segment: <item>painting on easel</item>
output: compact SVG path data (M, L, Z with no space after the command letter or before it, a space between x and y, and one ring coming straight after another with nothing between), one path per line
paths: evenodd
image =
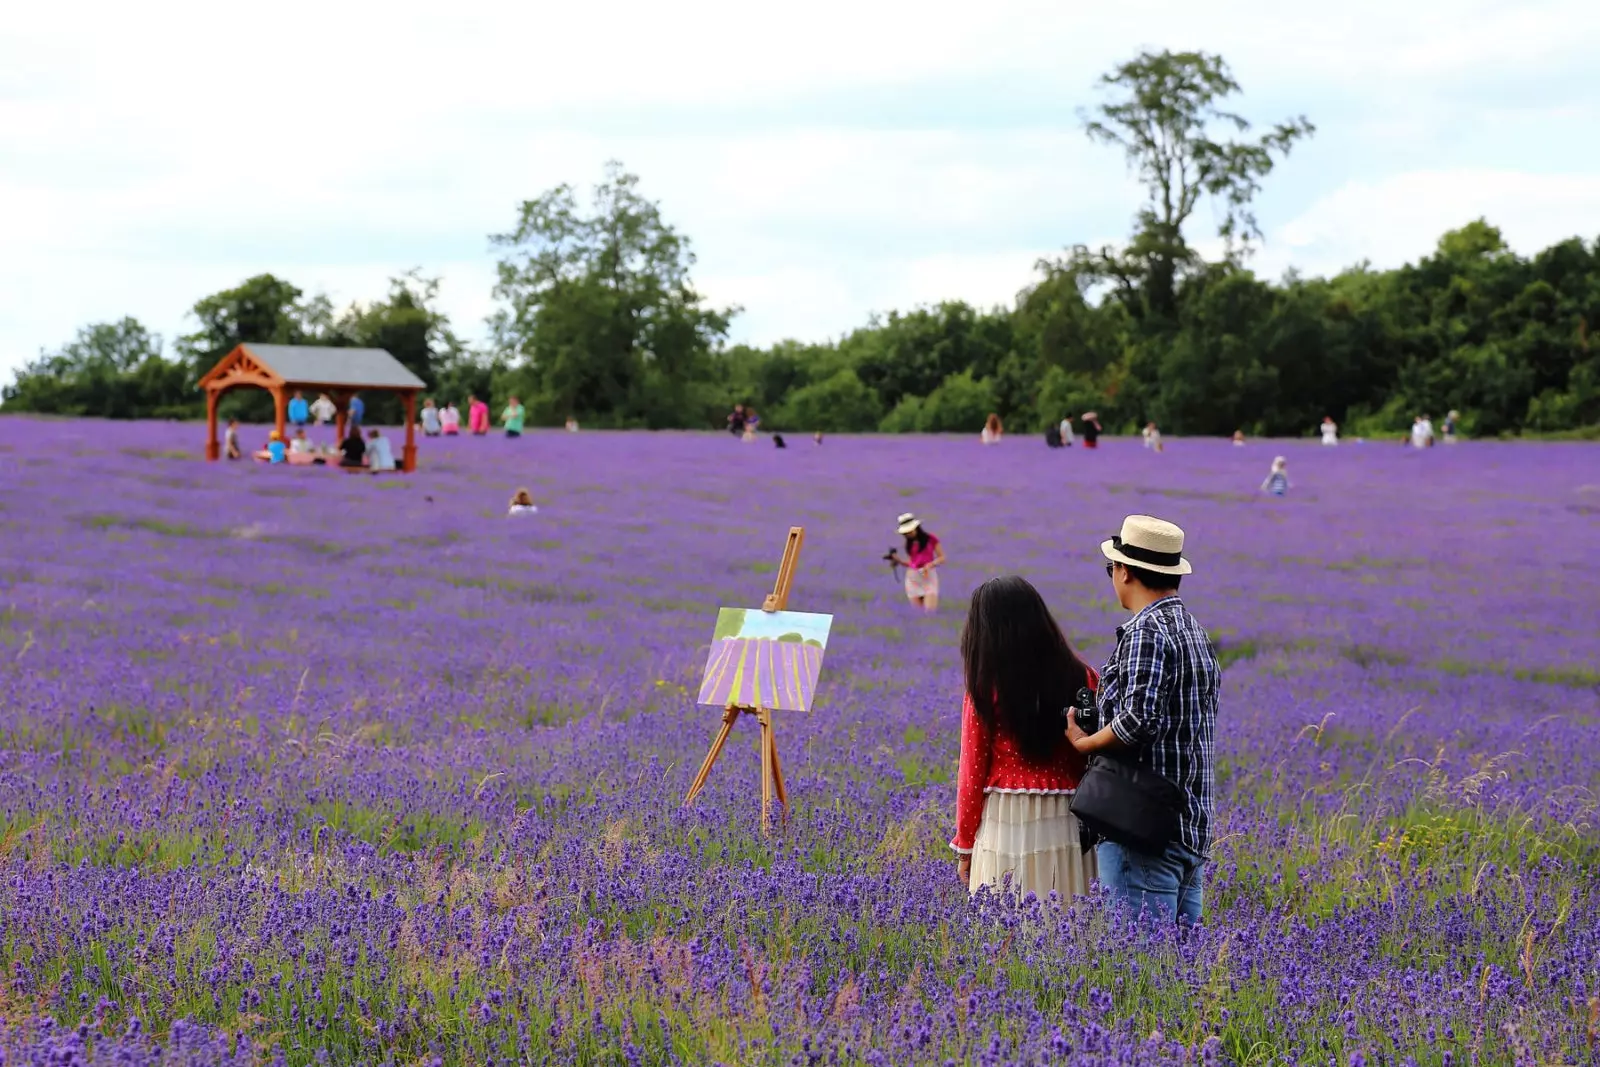
M698 701L699 705L758 707L774 710L808 711L812 703L832 623L832 615L794 612L720 608Z

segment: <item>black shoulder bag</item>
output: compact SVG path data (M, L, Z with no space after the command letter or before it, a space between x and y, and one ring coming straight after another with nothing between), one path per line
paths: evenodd
M1082 826L1095 835L1141 853L1160 854L1170 844L1179 839L1179 813L1186 807L1187 799L1182 788L1161 774L1110 754L1097 754L1089 758L1087 768L1070 803L1070 808Z

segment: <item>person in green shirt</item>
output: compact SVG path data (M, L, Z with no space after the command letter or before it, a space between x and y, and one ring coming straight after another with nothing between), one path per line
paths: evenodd
M502 416L502 420L507 438L515 438L521 435L525 423L526 411L524 406L520 404L517 397L511 396Z

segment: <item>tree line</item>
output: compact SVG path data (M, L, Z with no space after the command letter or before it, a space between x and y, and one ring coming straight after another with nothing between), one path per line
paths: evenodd
M584 198L566 184L520 205L512 228L490 238L500 254L488 342L475 348L462 342L438 307L438 281L414 272L393 280L385 297L341 310L281 279L265 274L200 300L191 311L198 328L168 347L133 318L87 326L71 342L27 364L0 397L6 410L124 418L199 416L204 406L194 382L222 356L243 341L386 347L443 399L521 397L535 423L659 429L715 427L735 402L757 407L769 428L795 431L974 432L993 411L1013 430L1034 430L1093 408L1110 431L1154 421L1175 434L1308 435L1326 414L1356 433L1401 432L1416 412L1459 409L1470 433L1575 432L1600 426L1600 355L1589 348L1588 325L1600 312L1600 240L1569 239L1526 258L1511 251L1498 230L1481 218L1444 235L1431 255L1391 271L1359 264L1331 278L1261 279L1247 265L1259 233L1251 203L1275 165L1315 128L1302 116L1260 132L1225 104L1240 91L1222 58L1202 53L1144 53L1100 78L1101 101L1081 118L1090 138L1121 149L1148 193L1124 245L1095 248L1078 245L1041 264L1011 307L978 308L958 300L879 316L838 339L757 346L726 343L737 308L715 308L692 286L693 250L619 163ZM1217 261L1202 260L1185 237L1185 225L1207 203L1225 249ZM265 419L269 402L242 390L225 401L234 415ZM374 419L399 415L375 398Z

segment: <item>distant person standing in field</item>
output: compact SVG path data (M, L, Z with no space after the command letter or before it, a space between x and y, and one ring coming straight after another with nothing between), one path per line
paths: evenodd
M956 831L950 843L958 855L958 876L973 894L985 886L1043 898L1053 891L1063 898L1087 893L1096 877L1095 853L1081 848L1079 825L1069 806L1086 761L1061 734L1061 713L1081 688L1097 686L1097 676L1073 651L1036 588L1019 576L990 579L973 594L960 643L965 683L957 793Z
M320 426L328 423L335 419L337 412L337 407L327 394L323 392L310 406L310 412L314 417L315 425Z
M470 433L477 436L487 435L490 429L489 409L487 403L479 399L474 395L469 395L468 416Z
M505 430L505 436L509 439L514 439L520 437L523 431L526 415L526 410L515 395L509 398L507 406L502 414L502 420Z
M985 445L997 444L1001 441L1003 434L1003 425L997 413L992 413L988 416L980 436L981 443Z
M1324 447L1335 447L1339 444L1338 433L1338 426L1330 416L1325 416L1320 426L1321 442Z
M1278 456L1273 461L1268 475L1261 485L1261 490L1280 497L1285 495L1291 486L1286 470L1286 457Z
M1232 443L1234 447L1242 447L1247 443L1243 429L1236 429L1232 437Z
M348 423L354 427L361 427L364 417L364 403L358 394L352 394L348 404Z
M448 436L455 436L459 434L460 426L460 415L453 402L448 402L440 413L441 434Z
M937 610L939 599L939 581L936 568L944 564L946 559L938 538L928 532L912 512L899 516L897 531L905 538L905 557L895 556L893 561L907 568L905 590L908 601L929 613Z
M1075 438L1073 422L1070 416L1062 418L1059 425L1060 442L1063 447L1070 447L1074 444Z
M1442 426L1443 441L1446 445L1454 445L1458 439L1459 412L1453 409L1448 412Z
M308 404L303 395L300 391L296 391L287 406L287 417L289 422L297 428L305 427L310 421L310 413Z
M425 436L439 436L442 431L441 415L432 398L426 398L419 416L422 431Z
M534 502L528 488L519 488L511 499L508 509L508 516L537 513L538 509Z
M755 441L760 424L760 418L755 409L747 407L744 414L742 441Z
M1433 430L1431 422L1426 413L1416 416L1411 433L1411 443L1414 448L1420 449L1433 446Z
M230 419L225 432L225 455L228 460L237 460L242 458L242 451L239 441L238 432L239 424L237 419Z
M1143 432L1145 448L1159 452L1164 451L1161 434L1157 425L1154 421L1149 421Z
M1127 516L1118 535L1100 545L1118 603L1133 615L1117 631L1117 648L1101 673L1095 721L1107 724L1089 735L1077 725L1077 708L1068 712L1067 738L1081 754L1119 753L1121 761L1168 780L1184 798L1176 813L1177 837L1155 852L1141 851L1117 841L1103 840L1097 846L1098 877L1110 892L1135 908L1146 906L1170 916L1198 922L1202 915L1204 867L1212 844L1215 778L1214 739L1221 671L1211 640L1178 596L1181 577L1192 570L1182 553L1185 533L1176 525L1150 516Z
M1085 412L1081 419L1081 433L1083 440L1083 447L1092 450L1097 448L1098 437L1103 431L1096 412Z
M745 406L741 404L736 404L726 420L728 430L730 434L736 437L742 437L745 427Z

